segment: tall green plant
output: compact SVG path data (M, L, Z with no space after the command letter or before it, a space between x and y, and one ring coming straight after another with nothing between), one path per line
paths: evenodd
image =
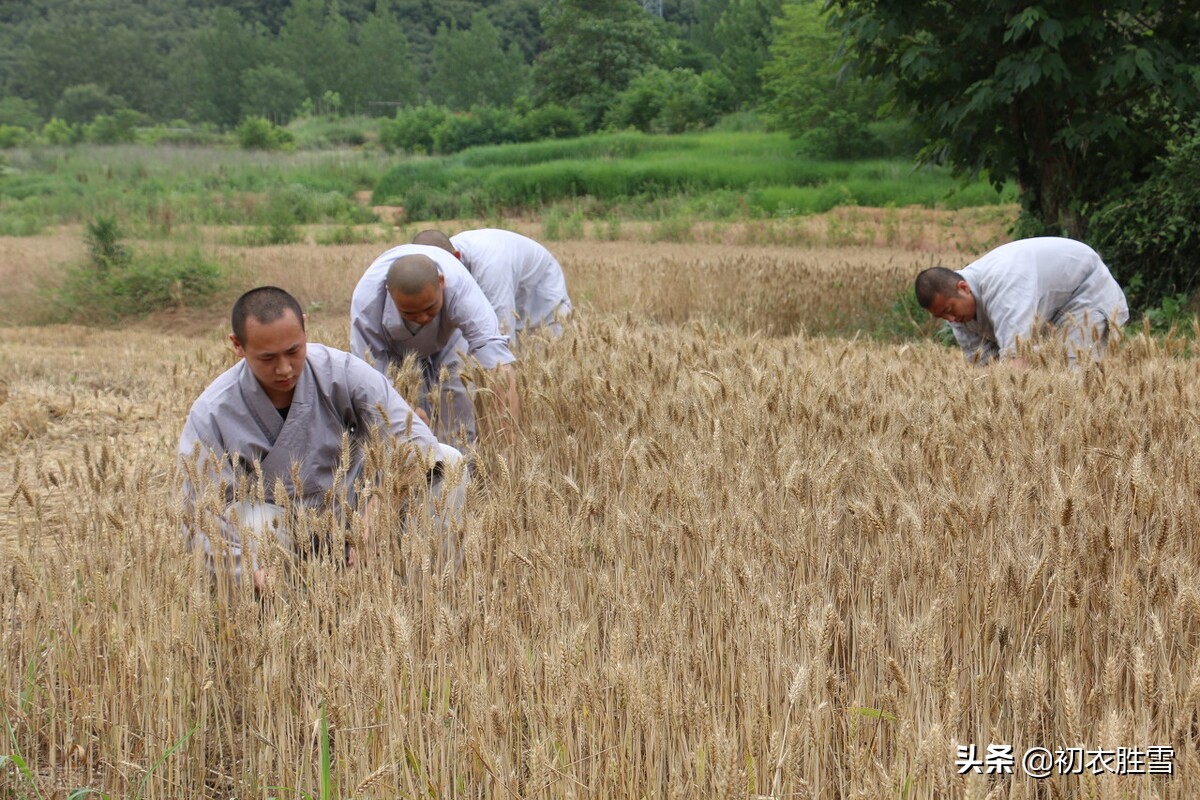
M131 259L130 250L121 242L122 232L116 218L109 216L100 216L89 222L85 231L85 240L90 268L99 274L105 274L123 269L129 265Z

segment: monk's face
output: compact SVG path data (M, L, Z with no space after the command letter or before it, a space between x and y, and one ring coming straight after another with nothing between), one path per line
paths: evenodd
M418 294L403 294L399 292L391 292L390 296L401 317L408 322L421 326L425 325L434 320L441 311L444 297L444 276L439 275L436 283L427 284Z
M297 382L305 367L307 341L304 327L293 311L287 309L282 316L272 322L264 323L252 316L247 317L245 325L245 341L239 341L236 336L230 335L236 354L245 359L247 365L276 407L281 408L290 405Z
M959 281L956 286L956 291L948 296L942 293L936 294L928 309L929 313L948 322L963 323L974 320L976 315L976 302L967 283L963 281Z

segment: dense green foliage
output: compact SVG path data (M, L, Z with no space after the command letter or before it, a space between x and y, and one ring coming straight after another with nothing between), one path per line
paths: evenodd
M770 47L770 58L761 70L768 110L781 129L793 133L799 141L801 152L813 158L849 158L867 155L894 155L889 145L872 132L871 125L883 100L882 85L855 77L839 75L837 57L841 37L827 26L819 0L805 0L787 4L776 23L775 38ZM915 152L917 147L908 146L904 152Z
M1198 268L1200 264L1200 231L1197 226L1200 216L1200 132L1193 129L1159 162L1150 178L1121 197L1116 197L1092 217L1092 237L1114 274L1123 285L1132 305L1145 309L1161 306L1179 305L1198 288Z
M926 168L915 170L904 162L831 162L796 158L794 145L782 134L698 134L669 138L630 133L561 141L470 150L452 157L410 160L396 166L379 181L374 201L402 205L411 219L486 216L502 210L540 208L562 200L585 199L599 203L595 213L603 215L615 206L650 205L663 200L707 198L714 213L777 215L813 213L848 204L879 205L973 205L1011 201L1012 197L980 184L962 188L942 169Z
M618 94L646 69L663 60L664 32L635 0L561 0L546 6L543 12L544 33L550 46L535 65L534 80L541 100L565 105L579 111L590 128L598 125Z
M1087 227L1086 210L1142 180L1169 143L1179 122L1200 114L1200 5L1194 0L1104 0L1087 4L1056 0L1030 5L1020 0L1005 0L984 5L922 0L833 0L832 7L863 74L889 81L893 95L929 139L924 158L948 164L961 174L987 174L994 182L1017 181L1025 210L1047 230L1083 236Z
M0 3L0 124L37 130L54 116L77 127L127 108L160 122L179 119L233 128L245 117L264 117L280 125L303 113L390 116L397 109L429 102L460 112L480 105L511 106L524 96L535 105L571 106L591 128L600 123L616 95L647 68L680 69L699 75L728 64L739 81L737 105L754 106L758 95L741 84L754 85L779 0L665 0L662 20L645 11L639 0L444 0L180 0L9 0ZM539 75L535 94L531 70Z

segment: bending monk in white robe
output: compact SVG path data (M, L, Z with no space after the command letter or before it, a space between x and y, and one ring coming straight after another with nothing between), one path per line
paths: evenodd
M1085 244L1065 238L1041 237L1012 242L998 247L958 272L941 267L928 268L917 275L915 289L919 304L934 316L948 322L969 363L985 364L997 359L1011 359L1023 365L1016 353L1019 340L1027 340L1046 329L1061 338L1072 366L1082 359L1100 360L1105 350L1110 326L1122 326L1130 317L1125 295L1097 253Z
M437 230L421 231L414 239L414 243L439 247L453 254L475 279L496 313L502 332L508 336L511 345L515 345L519 332L545 327L555 336L562 334L562 326L559 320L569 314L572 308L562 268L550 251L534 240L514 232L497 229L467 230L450 237Z
M177 448L182 464L189 545L202 547L214 572L230 572L236 581L247 568L261 592L266 577L254 550L254 533L275 537L286 550L306 549L308 542L293 543L292 523L282 507L331 509L344 521L361 512L369 535L370 513L360 503L359 490L375 476L364 476L363 446L373 433L383 433L411 452L399 454L401 463L428 475L439 505L453 517L460 512L465 494L462 456L455 449L441 444L384 377L352 354L307 342L302 309L289 293L274 287L262 287L245 293L234 305L231 341L242 360L217 378L192 405ZM262 485L267 496L256 503L246 498L246 486ZM205 490L215 488L220 496L220 510L205 506ZM350 462L342 464L343 436L352 445ZM345 558L352 567L362 558L356 548L349 548ZM278 485L288 497L274 496ZM219 531L223 544L211 540Z
M496 314L477 284L458 260L440 248L417 245L398 245L379 256L366 272L353 293L351 308L351 351L386 374L389 363L399 364L410 354L417 356L423 372L423 390L420 402L426 413L435 416L433 427L440 440L464 447L475 443L478 436L473 398L460 377L464 354L472 356L483 368L494 371L498 379L497 395L501 432L513 443L520 419L514 371L510 365L516 360L505 337L500 332ZM440 380L443 369L447 372L446 380Z

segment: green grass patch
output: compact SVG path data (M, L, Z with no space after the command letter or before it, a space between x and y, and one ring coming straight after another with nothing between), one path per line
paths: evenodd
M403 206L409 219L439 219L490 215L501 209L508 211L538 210L564 200L590 198L603 216L617 206L626 211L643 209L664 198L685 198L693 211L703 215L707 207L715 219L746 213L769 216L819 213L840 205L960 207L1012 202L1015 191L998 192L982 182L963 185L942 168L916 168L906 161L827 162L796 156L794 143L783 134L732 131L666 136L631 133L600 135L576 139L480 148L441 158L417 158L397 165L377 183L374 202Z
M394 158L375 153L345 149L291 153L236 150L222 147L188 147L133 145L106 146L87 145L70 148L42 147L13 150L8 154L9 166L0 175L0 218L27 217L45 225L78 224L101 215L114 216L131 232L146 226L160 226L164 216L174 225L266 224L270 200L279 194L292 206L298 223L357 224L376 221L373 212L355 202L355 193L373 188L378 178L394 163Z

